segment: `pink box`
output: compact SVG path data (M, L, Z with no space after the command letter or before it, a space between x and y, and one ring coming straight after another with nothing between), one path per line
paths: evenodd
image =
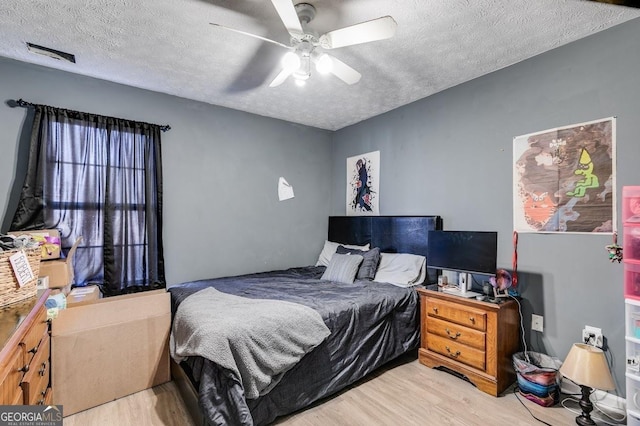
M624 263L624 288L625 298L631 298L635 299L640 300L640 263L631 261L625 258Z

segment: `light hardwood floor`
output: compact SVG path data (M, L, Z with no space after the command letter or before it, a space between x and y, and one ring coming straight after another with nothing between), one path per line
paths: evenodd
M476 389L473 385L450 374L422 366L415 358L406 358L384 369L336 396L295 414L277 420L274 424L286 426L364 425L429 425L510 426L543 424L536 421L516 398L511 387L497 399ZM174 382L170 382L65 418L64 426L128 426L159 426L163 425L196 426L190 416ZM535 416L549 424L558 426L575 424L575 415L560 405L547 408L539 406L520 397L524 404Z

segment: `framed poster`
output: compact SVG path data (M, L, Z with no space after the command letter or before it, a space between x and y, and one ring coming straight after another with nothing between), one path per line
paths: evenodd
M615 166L615 117L528 134L514 138L513 196L514 230L518 232L556 232L611 233L616 231Z
M379 215L379 186L380 152L376 151L352 157L347 158L347 169L346 208L347 216L356 215Z

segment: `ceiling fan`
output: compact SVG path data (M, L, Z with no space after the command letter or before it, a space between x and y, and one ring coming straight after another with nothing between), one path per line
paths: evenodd
M590 0L592 1L611 4L614 5L626 6L629 7L640 8L640 0Z
M333 56L327 54L323 51L390 38L395 34L397 24L391 16L386 16L328 32L319 36L308 25L316 15L316 10L314 6L308 3L293 4L292 0L271 0L278 14L290 36L290 44L288 45L257 35L212 23L215 26L259 39L282 47L288 50L282 59L282 69L268 86L275 87L283 83L289 76L293 76L297 84L303 85L311 74L311 63L315 64L317 71L321 73L331 73L349 85L357 83L361 79L361 74L353 68Z

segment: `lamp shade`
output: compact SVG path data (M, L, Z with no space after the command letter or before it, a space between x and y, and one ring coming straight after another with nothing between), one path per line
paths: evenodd
M596 389L605 390L615 390L615 384L611 375L604 352L598 348L590 345L575 343L572 347L560 369L561 374L579 385L586 386Z

